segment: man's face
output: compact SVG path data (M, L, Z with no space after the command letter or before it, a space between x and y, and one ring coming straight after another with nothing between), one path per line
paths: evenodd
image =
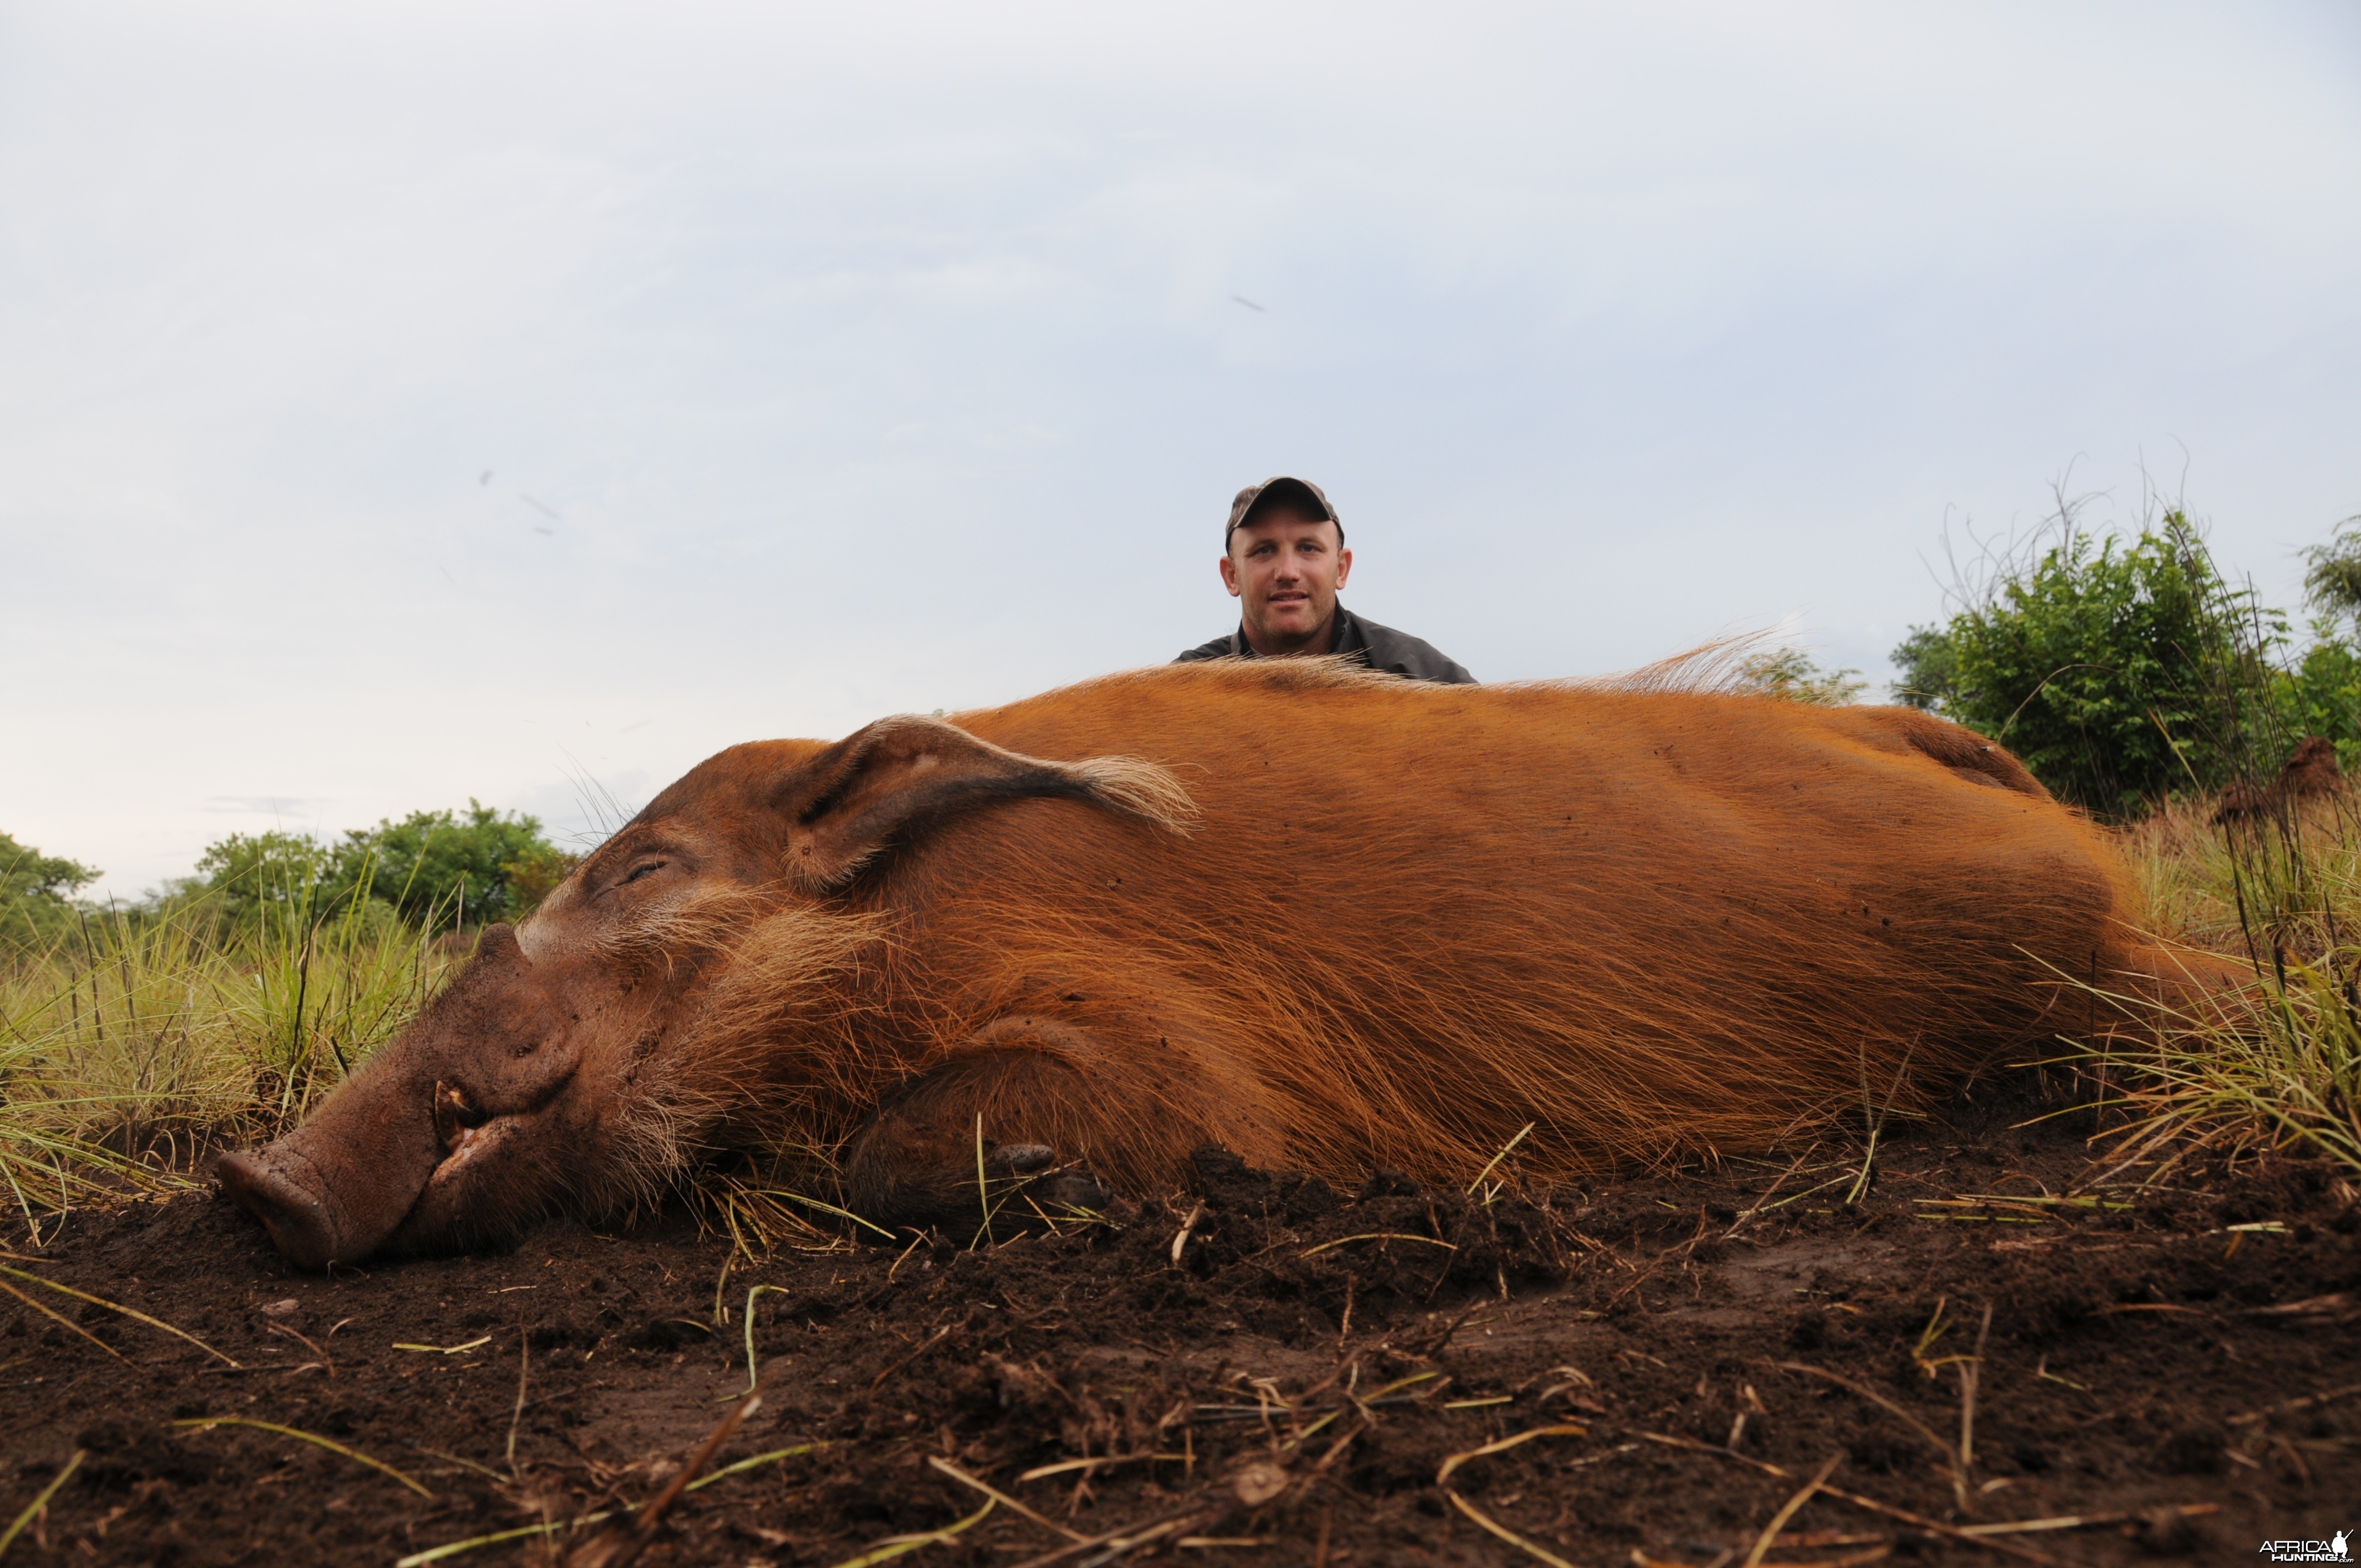
M1229 593L1242 599L1242 619L1250 641L1263 654L1304 652L1315 639L1324 639L1335 609L1336 595L1348 577L1353 554L1340 547L1340 531L1334 523L1276 506L1233 532L1220 570Z

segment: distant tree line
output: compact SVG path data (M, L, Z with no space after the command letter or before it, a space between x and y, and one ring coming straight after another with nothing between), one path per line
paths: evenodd
M472 800L465 810L418 811L331 839L279 830L227 836L206 848L192 876L177 880L123 914L135 920L181 913L203 917L228 933L305 927L331 918L402 921L433 932L522 919L553 890L579 859L552 844L534 816L498 812ZM47 855L0 832L0 945L21 947L53 942L80 918L73 894L101 874L99 869Z
M331 839L282 831L232 835L209 846L198 862L196 875L178 885L177 894L217 899L224 916L236 924L279 917L305 918L371 902L429 929L471 927L522 918L570 872L577 859L549 843L537 817L500 813L472 800L466 811L419 811Z

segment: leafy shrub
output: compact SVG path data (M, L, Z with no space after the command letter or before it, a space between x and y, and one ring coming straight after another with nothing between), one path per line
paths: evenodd
M2097 813L2121 817L2180 787L2213 787L2240 771L2255 730L2284 720L2261 660L2284 641L2284 621L2223 581L2185 515L2175 510L2132 540L2096 538L2074 525L2070 512L2061 512L2062 535L2025 558L2002 561L1982 593L1943 625L1915 628L1892 656L1902 673L1895 695L1906 703L1941 713L2006 745L2058 795ZM2268 712L2250 712L2249 696L2261 689Z
M335 877L340 889L368 887L369 894L387 901L410 918L428 926L483 924L522 917L533 906L512 883L512 872L530 856L537 867L559 853L544 839L539 821L531 816L501 814L471 799L465 816L448 810L414 812L398 823L383 819L375 828L349 831L336 851ZM544 893L564 875L562 872L541 887Z
M1823 669L1803 649L1783 647L1773 651L1751 654L1741 662L1735 685L1741 691L1821 706L1844 706L1854 702L1868 685L1858 669Z
M38 850L20 843L6 832L0 832L0 948L39 943L56 935L74 915L71 894L100 875L99 870L64 858L43 856Z
M2361 650L2340 636L2333 623L2323 620L2313 623L2314 641L2295 668L2280 682L2276 695L2283 729L2296 737L2324 736L2335 741L2340 766L2349 773L2361 771Z

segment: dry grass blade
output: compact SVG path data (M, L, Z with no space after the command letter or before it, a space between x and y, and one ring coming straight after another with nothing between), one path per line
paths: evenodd
M121 1353L66 1317L12 1286L0 1281L0 1288L90 1343L119 1361L128 1361Z
M520 1335L520 1373L518 1389L505 1449L505 1460L512 1479L516 1473L515 1454L518 1431L527 1397L529 1364L530 1332L522 1332Z
M662 1492L641 1510L637 1519L625 1528L609 1527L568 1557L566 1568L622 1568L636 1560L653 1540L664 1518L717 1452L749 1415L760 1409L763 1400L759 1390L748 1395L726 1415Z
M444 1354L454 1354L475 1349L490 1343L492 1335L487 1334L470 1341L445 1346L416 1343L394 1342L390 1348L404 1352Z
M781 1198L862 1226L890 1241L895 1239L894 1234L848 1209L784 1189L763 1188L749 1190L757 1196Z
M5 1554L8 1548L79 1468L86 1455L84 1451L77 1450L64 1466L16 1518L5 1534L0 1534L0 1554Z
M1497 1538L1518 1548L1536 1559L1555 1568L1575 1568L1574 1564L1509 1530L1476 1508L1456 1491L1446 1491L1447 1497L1470 1520Z
M415 1478L382 1462L324 1437L281 1424L238 1417L208 1417L173 1420L174 1427L205 1430L224 1426L236 1426L263 1431L311 1443L379 1471L430 1501L434 1495Z
M1200 1202L1191 1207L1176 1234L1170 1247L1170 1262L1175 1266L1179 1266L1183 1251L1204 1211L1204 1205Z
M1484 1181L1534 1129L1538 1123L1529 1121L1484 1167L1466 1190L1466 1195L1472 1197Z
M26 1282L36 1284L101 1307L179 1337L234 1368L241 1368L240 1364L195 1336L149 1315L36 1275L0 1264L0 1273Z
M500 1472L458 1454L417 1444L418 1452L482 1475L495 1482L509 1482L512 1477L502 1475Z
M1307 1258L1326 1251L1356 1242L1401 1240L1456 1251L1456 1245L1431 1237L1407 1233L1370 1233L1338 1238L1305 1250L1298 1255Z
M2159 1509L2074 1516L2059 1516L2026 1520L2004 1521L1961 1527L1961 1533L1979 1538L2006 1534L2037 1532L2128 1523L2164 1514L2184 1519L2208 1516L2219 1511L2219 1504L2205 1503L2171 1506Z
M562 1529L570 1530L601 1522L612 1517L611 1509L575 1518L562 1525L553 1521L519 1527L453 1542L411 1554L397 1560L394 1568L421 1568L424 1564L481 1548L537 1535L548 1536Z
M319 1343L283 1323L272 1321L264 1323L266 1331L296 1341L320 1359L315 1365L325 1370L331 1377L335 1375L333 1359ZM290 1370L302 1370L305 1368L299 1367Z
M1587 1428L1578 1424L1568 1423L1532 1429L1446 1458L1437 1471L1436 1484L1444 1488L1445 1496L1468 1519L1497 1538L1556 1568L1574 1568L1561 1558L1508 1529L1475 1507L1446 1483L1453 1472L1468 1461L1505 1452L1532 1440L1552 1436L1587 1436Z
M1840 1453L1830 1456L1806 1484L1784 1503L1767 1524L1744 1559L1743 1568L1759 1568L1776 1538L1785 1526L1823 1486L1842 1459Z
M1962 1530L1894 1506L1824 1484L1821 1494L1931 1533L2054 1568L2062 1568L2059 1560L2007 1541L1970 1534ZM1780 1479L1799 1480L1803 1478L1784 1467L1693 1439L1655 1432L1641 1432L1644 1441L1733 1462Z
M988 1498L978 1511L938 1530L887 1538L869 1550L838 1564L835 1568L866 1568L929 1545L947 1543L984 1519L997 1504L994 1498Z
M817 1441L758 1453L709 1473L688 1483L684 1490L693 1492L728 1477L781 1460L819 1451L829 1446L827 1442Z
M1770 1201L1792 1176L1797 1172L1817 1148L1817 1144L1796 1157L1750 1208L1739 1215L1730 1230L1724 1233L1720 1239L1727 1241L1735 1237Z
M1017 1564L1016 1568L1050 1568L1093 1548L1113 1548L1117 1553L1181 1531L1201 1517L1210 1517L1197 1501L1192 1500L1148 1520L1125 1525L1097 1536L1086 1538ZM855 1568L855 1563L844 1563L836 1568Z
M1021 1474L1018 1480L1027 1482L1077 1471L1092 1471L1133 1463L1186 1463L1189 1457L1186 1453L1155 1453L1102 1456L1068 1460L1035 1467Z
M1961 1390L1961 1424L1959 1454L1962 1485L1974 1463L1974 1416L1980 1388L1982 1360L1993 1313L1993 1305L1988 1302L1985 1306L1974 1348L1967 1361L1958 1364Z
M611 1519L618 1510L602 1510L560 1522L547 1521L469 1538L411 1554L398 1560L393 1568L422 1568L424 1564L485 1547L536 1536L550 1537L562 1530L570 1531ZM825 1443L814 1442L765 1452L709 1473L689 1483L684 1490L695 1491L732 1475L774 1462L826 1447ZM500 1480L498 1474L462 1460L463 1464Z
M914 1350L881 1372L872 1385L872 1394L880 1388L884 1381L911 1365L950 1335L963 1330L970 1321L964 1316L958 1323L940 1326Z
M2261 1409L2227 1418L2230 1425L2245 1425L2265 1420L2272 1415L2302 1409L2361 1393L2361 1384L2354 1384L2278 1403Z
M1082 1535L1052 1521L1024 1504L939 1456L929 1456L928 1464L937 1471L997 1502L1023 1517L1074 1542L1080 1542L1084 1539Z
M748 1392L752 1393L759 1385L754 1345L755 1303L763 1293L791 1294L787 1288L758 1283L750 1288L744 1310L744 1343L749 1372Z
M1967 1506L1967 1483L1965 1468L1959 1450L1901 1406L1855 1380L1830 1371L1800 1363L1778 1363L1780 1369L1803 1373L1827 1379L1872 1402L1901 1420L1925 1439L1942 1456L1949 1467L1955 1492L1963 1512Z
M1500 1453L1538 1438L1552 1436L1587 1436L1588 1428L1579 1424L1567 1423L1531 1429L1473 1450L1451 1455L1442 1464L1437 1473L1436 1485L1444 1486L1452 1473L1466 1461Z

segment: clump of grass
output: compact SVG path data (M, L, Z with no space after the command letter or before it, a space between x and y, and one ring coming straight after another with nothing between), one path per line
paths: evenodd
M2309 1149L2361 1172L2361 801L2348 792L2218 822L2213 799L2174 802L2125 829L2122 839L2158 934L2187 947L2231 955L2255 976L2246 991L2183 1011L2143 1042L2077 1046L2077 1061L2103 1085L2105 1102L2129 1118L2114 1129L2115 1164L2160 1173L2197 1150Z
M2116 1088L2107 1103L2129 1113L2131 1121L2116 1129L2110 1160L2120 1169L2147 1166L2158 1177L2191 1154L2207 1148L2233 1155L2261 1148L2308 1148L2361 1174L2361 1013L2356 1013L2356 984L2361 978L2361 947L2339 946L2309 963L2280 953L2245 994L2216 1003L2206 1016L2184 1015L2141 1047L2084 1049L2082 1059Z
M321 915L232 926L203 897L153 910L86 917L41 946L0 952L0 1179L38 1242L47 1218L84 1201L187 1186L201 1157L216 1145L270 1137L294 1122L411 1019L464 954L363 898Z
M2332 795L2226 821L2217 821L2218 797L2176 799L2124 829L2119 838L2145 899L2152 928L2168 939L2200 949L2236 955L2267 969L2274 948L2312 960L2345 942L2361 939L2361 804L2349 795Z

